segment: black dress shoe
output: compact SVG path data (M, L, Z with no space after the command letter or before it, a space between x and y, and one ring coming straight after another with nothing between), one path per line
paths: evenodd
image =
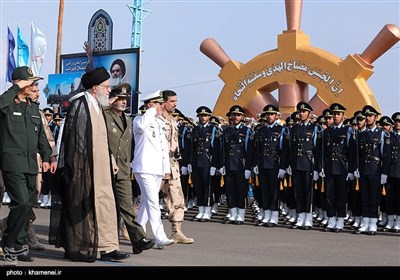
M278 226L276 225L278 224L273 223L269 223L265 226L271 228Z
M23 254L22 255L18 255L17 258L18 261L28 262L32 262L34 261L34 257L30 255L26 254L27 255Z
M302 227L295 224L296 225L293 225L289 228L292 229L301 229Z
M312 226L305 226L304 225L303 230L311 230L312 228Z
M242 225L245 223L242 221L236 221L235 224L238 225Z
M335 227L334 232L338 233L343 231L343 229L336 228Z
M377 234L377 231L370 231L366 234L374 236L375 235Z
M144 238L136 242L134 242L133 247L133 254L140 254L143 250L147 250L153 247L156 241Z
M130 257L130 255L125 253L121 253L120 251L116 250L115 250L111 252L106 254L102 254L100 258L100 260L105 261L116 261L126 259Z
M333 232L334 230L334 229L327 227L326 227L322 230L325 232Z

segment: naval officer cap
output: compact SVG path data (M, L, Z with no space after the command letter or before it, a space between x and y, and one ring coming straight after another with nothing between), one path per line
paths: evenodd
M143 97L142 97L141 101L145 103L153 102L154 103L163 103L164 101L162 95L162 90L157 90L156 92L149 94Z
M366 118L362 111L356 111L354 114L354 118L357 119L364 119Z
M94 86L99 85L110 78L110 75L107 70L103 67L97 67L99 68L94 68L93 70L88 72L83 75L81 79L82 85L86 90L90 89Z
M131 85L128 83L123 83L111 90L109 97L111 98L115 97L122 98L129 98L131 94Z
M363 107L362 111L363 115L367 116L370 115L374 115L376 116L381 114L376 110L376 109L369 105L367 105Z
M322 115L317 118L317 123L321 124L325 124L326 122L325 116Z
M43 111L45 115L49 115L53 116L54 112L51 108L44 108Z
M268 104L263 108L263 112L267 113L268 114L275 114L279 112L279 109L275 106L272 104Z
M234 105L230 108L229 113L230 114L240 114L242 115L246 112L245 111L241 106L237 105Z
M343 112L347 109L344 106L338 103L334 103L330 106L330 110L333 112Z
M210 118L210 122L217 125L220 124L220 120L215 116L211 116Z
M61 114L59 113L55 113L53 119L55 121L61 121L63 118Z
M326 117L325 118L325 119L327 118L331 118L333 117L333 113L331 109L325 109L324 111L323 109L322 116Z
M293 120L293 118L292 120L290 116L286 118L285 123L288 125L290 125L294 123Z
M20 80L31 80L32 82L44 79L41 77L34 76L33 72L31 68L27 66L21 66L23 67L19 67L15 68L12 74L12 79L13 81Z
M379 122L381 126L388 125L393 126L394 124L393 120L388 116L382 116L379 121Z
M392 115L392 119L394 122L399 121L400 123L400 112L397 112Z
M290 116L290 117L293 121L301 119L300 118L299 113L300 112L297 111L293 112Z
M198 107L196 111L197 115L197 116L202 115L207 115L211 116L212 114L211 108L210 110L208 107L204 106L200 106L199 109Z
M299 102L296 106L297 111L303 110L307 111L311 111L309 112L313 111L313 108L307 103L303 101Z

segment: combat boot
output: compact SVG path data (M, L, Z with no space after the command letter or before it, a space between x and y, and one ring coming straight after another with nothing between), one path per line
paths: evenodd
M46 247L42 244L41 244L37 238L36 234L33 227L33 223L32 220L29 220L28 233L28 243L29 249L34 250L44 250L45 248Z
M175 243L188 244L190 244L194 242L194 240L195 239L186 237L181 230L182 224L182 222L173 221L172 224L172 234L171 239L173 239Z

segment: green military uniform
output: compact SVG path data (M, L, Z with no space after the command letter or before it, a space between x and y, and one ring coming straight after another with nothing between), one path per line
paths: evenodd
M16 85L12 85L0 98L0 167L3 172L3 177L6 189L11 199L9 216L8 217L7 228L4 233L2 243L3 247L19 249L22 245L27 244L28 231L28 223L32 213L32 207L35 201L36 195L36 177L38 173L37 153L39 152L44 162L50 162L51 149L43 129L38 105L29 99L24 102L18 100L17 96L21 89Z
M122 112L121 117L110 108L105 110L105 115L109 142L109 146L118 166L119 170L116 176L116 184L121 216L124 221L132 243L133 244L146 237L146 235L141 225L136 222L133 213L132 189L130 177L130 167L132 143L132 120L128 115Z

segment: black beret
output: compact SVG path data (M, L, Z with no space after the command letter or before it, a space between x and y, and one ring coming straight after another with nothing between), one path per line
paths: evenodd
M303 110L312 111L313 111L313 108L307 103L303 101L299 102L296 106L297 111Z
M332 110L332 112L343 112L347 109L344 106L338 103L334 103L330 106L330 110Z
M19 67L15 68L12 74L12 80L30 80L35 81L43 79L42 77L37 77L33 75L33 72L31 68L27 66L21 66L23 67Z
M104 67L98 67L100 68L96 68L89 72L85 73L82 77L81 81L84 88L88 90L89 89L96 85L99 85L110 78L110 75Z
M385 125L389 125L393 126L394 124L393 120L388 116L382 116L379 121L379 122L381 126Z
M128 83L121 83L123 84L119 84L118 86L111 90L109 97L111 98L115 97L122 98L129 98L131 94L131 85Z
M245 111L242 107L238 105L235 105L231 107L229 111L230 114L244 114L245 112Z
M380 115L380 114L376 109L369 105L367 105L363 107L362 111L363 115L367 116L368 115Z
M207 108L209 107L203 106L199 106L201 107L197 108L196 112L198 117L198 115L210 115L211 117L212 113L211 109Z
M275 106L273 104L269 104L267 105L263 108L263 111L266 113L271 113L271 114L279 112L279 109Z

